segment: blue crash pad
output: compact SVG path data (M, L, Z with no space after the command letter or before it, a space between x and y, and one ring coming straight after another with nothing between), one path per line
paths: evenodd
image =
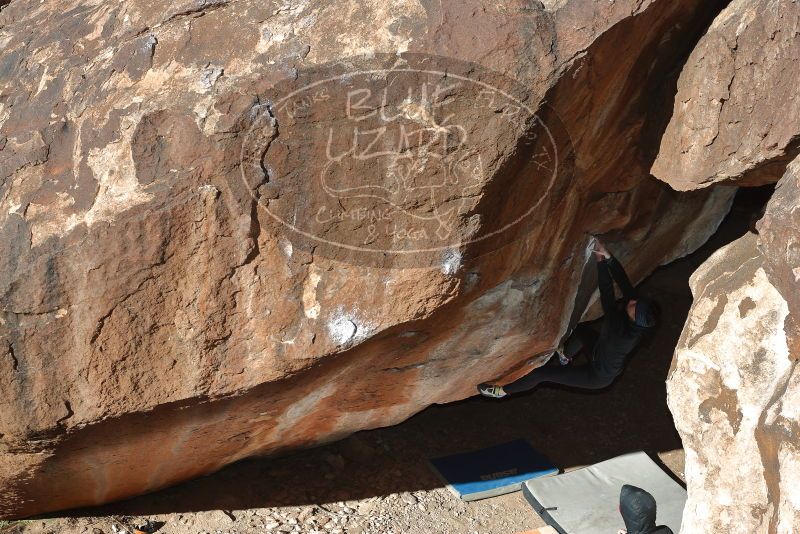
M455 495L466 501L476 500L504 494L519 490L523 482L535 478L558 473L558 469L546 458L538 452L525 439L518 439L513 441L478 450L451 455L430 460L431 465Z

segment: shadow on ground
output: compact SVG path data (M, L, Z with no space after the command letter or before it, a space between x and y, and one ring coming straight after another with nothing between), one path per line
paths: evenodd
M658 270L639 286L642 293L657 297L664 309L663 324L654 338L634 355L625 372L610 388L592 393L545 385L531 392L499 401L475 397L456 403L432 406L400 425L359 433L339 442L277 458L243 460L214 474L152 494L109 505L52 515L48 517L130 515L149 515L216 510L229 510L335 502L440 487L443 483L427 468L427 458L482 447L521 437L527 438L559 467L566 469L607 459L631 451L644 450L652 455L682 448L666 404L665 381L673 353L692 300L687 278L712 252L748 231L753 214L757 214L772 191L767 188L740 191L730 214L713 238L697 252Z

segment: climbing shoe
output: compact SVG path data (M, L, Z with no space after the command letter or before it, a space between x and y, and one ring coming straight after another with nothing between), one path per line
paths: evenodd
M496 398L503 398L508 394L503 390L502 386L495 385L491 385L486 383L481 383L483 384L478 385L478 390L480 394L487 397Z

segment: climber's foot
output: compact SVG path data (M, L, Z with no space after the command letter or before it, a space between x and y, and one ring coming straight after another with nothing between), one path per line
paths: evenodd
M508 395L503 389L502 386L483 383L478 386L478 390L480 394L487 397L496 398L502 398Z

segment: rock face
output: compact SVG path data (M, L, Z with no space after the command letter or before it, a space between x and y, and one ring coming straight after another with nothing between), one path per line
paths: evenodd
M124 498L219 469L241 458L319 444L361 429L395 424L429 405L473 396L475 384L497 377L514 378L547 355L594 299L588 235L602 233L637 281L657 266L695 249L712 233L730 205L733 187L680 195L648 175L671 96L665 86L722 3L696 0L504 2L352 1L275 3L240 0L127 1L104 3L13 1L0 11L0 448L0 517L13 517Z
M735 0L722 12L695 49L681 75L672 119L664 137L652 173L678 189L698 189L713 183L761 184L777 182L776 190L757 226L758 235L750 234L717 252L691 278L695 301L676 353L668 384L669 404L686 450L686 470L689 498L684 516L684 532L794 532L800 524L800 411L800 373L796 365L800 355L800 210L800 161L786 162L796 155L799 131L797 86L800 81L798 34L800 30L800 6L793 2L765 3Z
M795 321L800 313L798 302L800 223L796 207L800 188L800 161L796 161L782 180L759 226L759 235L749 234L720 250L692 275L690 283L695 300L678 346L668 382L668 401L686 450L686 471L689 499L684 514L684 532L794 532L800 523L800 438L800 338Z
M800 80L800 48L796 45L800 30L800 5L790 1L764 2L756 0L734 0L717 18L692 53L680 76L672 120L663 138L660 151L653 167L653 174L679 190L690 190L717 182L756 185L776 182L789 162L798 154L800 129L800 96L796 93Z

